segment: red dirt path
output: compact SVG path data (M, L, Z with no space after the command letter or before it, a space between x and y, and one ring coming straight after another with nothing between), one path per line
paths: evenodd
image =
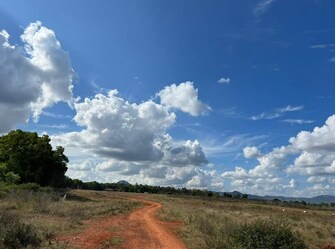
M97 219L91 220L85 223L85 229L80 233L72 236L58 238L57 241L65 241L70 244L70 248L93 249L107 248L130 249L187 249L171 230L171 225L158 220L155 216L156 211L162 207L161 203L141 200L145 205L145 206L132 212L128 215L120 215L102 219ZM122 241L121 243L117 243L117 240ZM113 242L113 238L115 238L114 244ZM105 244L107 246L101 246Z

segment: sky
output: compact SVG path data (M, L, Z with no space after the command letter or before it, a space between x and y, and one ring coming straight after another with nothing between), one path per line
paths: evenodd
M143 184L206 189L217 191L239 191L250 194L296 196L311 196L335 193L335 14L335 2L331 0L222 0L218 1L180 0L165 1L143 0L108 1L68 0L51 1L37 0L0 0L0 134L4 135L15 128L49 135L53 146L63 146L69 159L67 176L85 181L114 182L121 180Z

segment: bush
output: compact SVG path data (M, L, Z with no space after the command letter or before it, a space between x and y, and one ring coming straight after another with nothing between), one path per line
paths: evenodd
M296 235L292 232L290 226L283 222L275 222L267 220L257 220L255 223L244 225L237 230L233 238L237 246L241 248L248 249L307 249L307 247L302 240Z
M0 212L0 248L9 249L33 248L39 247L41 243L41 239L39 238L35 229L32 225L23 223L18 216L13 213L6 211L8 212Z

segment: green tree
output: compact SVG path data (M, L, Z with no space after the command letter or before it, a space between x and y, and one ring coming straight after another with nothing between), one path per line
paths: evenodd
M65 173L67 169L68 158L64 154L64 147L58 146L54 151L50 143L50 139L48 135L38 136L37 132L26 132L19 130L10 132L6 135L0 137L0 178L2 174L6 176L11 180L19 180L19 183L35 182L43 186L53 186L57 187L63 185L65 181ZM14 177L19 175L19 179ZM12 171L12 174L7 174Z

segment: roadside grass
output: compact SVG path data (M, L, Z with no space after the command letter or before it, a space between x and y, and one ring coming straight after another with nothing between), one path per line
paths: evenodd
M245 200L233 200L209 198L160 196L155 198L164 203L163 207L158 214L159 218L165 221L181 221L186 225L177 231L189 249L242 248L249 248L244 245L239 246L235 235L239 233L241 228L245 229L249 226L250 233L253 232L257 233L257 226L267 231L272 227L280 227L281 229L273 232L278 240L284 236L284 240L289 237L295 238L296 247L282 247L285 248L303 248L298 240L301 239L307 246L307 248L316 249L322 248L326 245L335 245L335 219L331 214L335 211L327 210L308 209L308 213L303 213L304 209L286 207L284 212L282 207ZM269 227L264 224L275 224ZM262 227L256 224L263 224ZM288 233L292 230L292 234Z
M118 247L122 244L123 240L121 237L117 236L116 236L114 237L113 237L107 240L102 242L99 247L99 249L115 249L120 248Z
M139 206L139 202L124 199L110 192L105 192L74 190L66 192L66 198L63 199L64 193L54 192L50 189L46 191L37 191L20 189L16 189L2 194L0 201L0 223L0 227L9 229L0 229L0 248L44 248L63 249L68 247L65 243L55 241L56 235L69 235L79 231L82 227L83 221L88 219L109 216L127 212ZM5 238L9 239L12 237L13 242L7 242L11 245L2 245L1 242ZM24 241L20 241L19 237L24 237Z

